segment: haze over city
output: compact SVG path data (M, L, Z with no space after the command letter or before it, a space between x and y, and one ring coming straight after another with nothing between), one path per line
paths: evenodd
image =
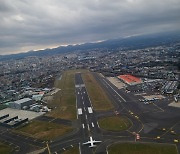
M88 42L97 42L95 41L138 35L179 30L180 30L180 0L153 0L149 1L143 0L110 0L112 1L104 0L67 0L25 0L0 0L0 55L24 52L34 50L56 47L61 45L76 44Z

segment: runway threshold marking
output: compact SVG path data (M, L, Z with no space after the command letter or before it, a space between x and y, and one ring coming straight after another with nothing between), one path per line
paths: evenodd
M88 111L89 113L93 113L92 108L90 107L88 107Z
M94 123L92 121L92 127L94 127Z
M78 108L78 115L82 115L82 109L80 108Z
M83 129L86 127L84 126L86 125L82 124Z

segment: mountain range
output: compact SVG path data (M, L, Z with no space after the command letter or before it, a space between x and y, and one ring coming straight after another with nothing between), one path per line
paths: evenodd
M101 48L112 49L122 48L127 49L138 49L155 46L163 45L167 45L173 43L180 42L180 32L169 32L167 33L161 33L146 35L142 35L129 37L123 38L112 39L100 42L94 43L87 43L75 45L62 46L56 47L58 48L40 50L36 51L31 51L22 53L7 55L0 55L0 61L14 59L19 59L24 58L30 56L40 56L38 57L45 56L54 55L62 53L66 53L73 52L79 50L85 50Z

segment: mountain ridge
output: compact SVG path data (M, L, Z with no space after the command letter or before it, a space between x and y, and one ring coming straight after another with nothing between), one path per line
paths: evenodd
M56 48L40 50L36 51L30 51L22 53L13 54L9 55L0 55L0 61L8 60L13 59L19 59L31 56L38 56L38 57L54 55L58 54L65 53L73 52L79 50L85 50L101 48L110 49L124 48L129 49L138 49L155 46L168 44L178 42L180 42L180 32L172 32L170 33L162 33L146 35L135 36L124 38L111 39L104 41L92 43L88 43L73 45L64 46L60 46Z

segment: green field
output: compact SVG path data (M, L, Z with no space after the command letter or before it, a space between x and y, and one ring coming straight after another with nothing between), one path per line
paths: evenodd
M79 154L79 150L78 146L76 146L63 152L63 154Z
M130 120L125 117L121 116L123 117L116 116L112 116L110 117L106 117L98 120L98 121L100 128L105 129L103 130L114 131L118 131L127 130L132 124Z
M59 136L61 136L70 132L74 129L72 128L71 127L58 124L46 122L38 121L39 120L35 120L33 121L27 125L21 127L17 129L17 133L18 132L25 135L30 136L41 139L46 140L47 140L53 139Z
M88 72L90 73L85 73L82 75L90 98L94 109L96 110L103 111L109 110L113 109L113 107L112 103L105 92L96 80L92 74L92 73Z
M115 144L109 147L108 149L108 153L111 154L178 154L175 146L174 145L162 144L156 144L150 143L152 144L148 143L150 144L142 143L122 143L118 144Z
M13 149L11 147L0 142L0 154L10 154L11 153Z
M76 119L76 103L75 88L74 79L74 75L76 71L75 70L71 70L63 73L61 80L56 80L55 83L55 87L61 89L58 93L56 93L53 99L49 104L51 107L55 107L57 109L51 110L53 111L47 114L48 115L56 118L60 118L72 120Z
M47 113L46 116L50 116L55 118L59 118L71 120L75 120L76 118L76 105L75 86L75 73L78 72L88 72L85 70L68 70L63 73L61 80L56 80L54 86L55 84L55 87L60 89L53 97L53 99L48 102L48 106L53 108L52 112ZM62 136L74 130L73 129L73 128L68 126L56 124L54 123L44 122L36 120L34 120L29 124L25 126L18 128L15 132L34 137L45 140L50 140L55 138L59 136Z

